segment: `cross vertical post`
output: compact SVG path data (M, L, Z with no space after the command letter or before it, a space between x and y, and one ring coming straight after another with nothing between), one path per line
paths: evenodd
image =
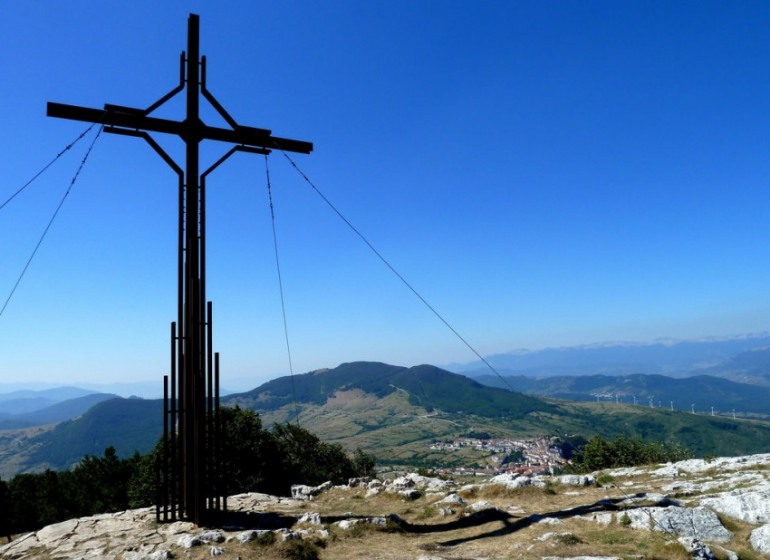
M177 323L172 324L170 392L164 388L164 445L161 487L157 501L157 517L164 520L183 518L200 525L210 521L226 507L225 485L221 471L221 424L219 414L219 356L212 348L211 303L206 301L206 176L235 152L269 154L274 149L308 154L314 149L312 143L276 137L269 130L239 125L206 88L206 59L200 56L198 15L189 14L187 52L181 55L179 84L145 110L106 103L102 110L48 102L48 116L103 124L105 132L143 138L161 156L177 175L179 192L178 225L178 280ZM149 116L155 109L186 89L186 118L182 121L173 121ZM234 144L228 152L201 174L198 150L203 139ZM151 136L150 132L177 135L185 144L185 170L181 168ZM231 128L208 127L200 118L200 98L201 94Z
M186 167L184 179L185 221L184 229L185 251L185 274L183 303L184 307L183 330L183 376L186 382L182 396L182 409L187 411L180 420L184 425L179 429L184 467L182 477L184 493L182 501L186 509L196 512L203 510L203 491L200 487L204 477L201 453L205 451L205 413L202 407L205 397L202 379L208 361L202 333L206 319L203 306L205 298L202 282L202 273L205 269L200 248L205 246L205 232L202 227L201 218L199 175L200 120L199 115L199 20L191 17L188 21L188 47L186 65L186 118L184 122L185 129L183 138L186 146ZM199 524L199 519L194 519L195 524Z

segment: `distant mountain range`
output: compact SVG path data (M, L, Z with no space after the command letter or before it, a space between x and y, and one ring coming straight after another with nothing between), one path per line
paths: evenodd
M37 390L14 390L0 393L0 406L3 412L12 414L28 412L41 409L51 405L57 403L91 394L95 392L84 388L68 386L63 386ZM18 404L26 402L28 404ZM16 404L12 403L16 400Z
M601 402L574 402L545 399L480 384L470 378L425 365L410 368L370 362L355 362L291 377L277 378L251 391L223 397L222 403L257 410L267 426L274 422L297 421L327 441L339 443L350 449L360 447L378 457L380 463L431 465L452 460L428 447L432 441L483 433L495 437L533 437L538 435L569 434L616 436L628 435L661 440L676 440L700 454L733 455L765 451L770 445L770 423L754 420L744 420L656 408ZM148 452L160 438L162 426L162 401L115 398L97 404L81 415L50 428L0 432L0 474L4 479L18 472L71 468L84 454L101 455L106 447L113 446L121 457Z
M529 377L548 377L557 376L655 374L678 378L699 375L707 375L729 379L738 382L770 386L770 334L763 334L732 338L679 341L668 340L651 343L610 343L575 347L551 348L535 351L524 350L488 356L487 361L502 375L521 375ZM486 365L479 361L466 364L453 364L446 367L451 371L472 376L492 374Z
M16 391L10 393L0 394L0 430L25 428L45 424L57 423L74 418L84 413L100 402L117 397L113 394L97 393L75 387L61 387L37 391L28 390Z
M674 408L678 410L708 412L714 407L715 413L724 414L735 413L742 416L770 417L770 387L738 383L722 378L705 375L682 378L673 378L660 375L633 374L618 376L604 375L535 377L483 375L473 378L483 384L533 395L578 401L605 401L654 407Z

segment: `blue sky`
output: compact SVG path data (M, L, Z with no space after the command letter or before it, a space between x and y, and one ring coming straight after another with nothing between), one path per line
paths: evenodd
M87 126L44 116L47 100L99 108L105 103L146 107L176 85L180 52L186 48L187 14L201 14L201 50L208 58L208 87L238 122L316 144L311 156L292 156L315 184L397 269L481 354L599 342L742 335L767 330L770 323L769 195L770 159L770 4L762 2L356 2L27 2L4 2L0 27L3 179L0 192L3 202ZM0 322L2 381L101 382L154 380L167 373L169 323L175 319L176 180L166 165L142 140L103 134ZM279 153L269 158L294 373L356 360L376 360L402 365L472 362L476 357L402 285L299 177ZM222 355L224 384L251 386L289 371L276 273L263 157L239 154L209 178L209 298L214 301L215 345ZM94 131L0 213L0 296L4 302L90 143ZM183 164L179 141L156 137ZM223 147L204 145L201 158L212 163ZM159 116L181 119L183 106L172 103ZM209 111L205 122L221 125Z

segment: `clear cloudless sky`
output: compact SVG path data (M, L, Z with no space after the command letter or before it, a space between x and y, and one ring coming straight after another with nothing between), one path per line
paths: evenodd
M208 87L240 124L271 129L275 135L314 142L313 154L291 156L323 193L482 356L514 350L606 342L738 335L767 331L770 314L770 3L694 1L390 1L200 2L30 1L0 3L1 204L87 127L86 123L45 117L47 100L101 109L104 102L144 108L177 85L180 53L186 49L187 13L200 14L202 54L208 57ZM0 321L0 382L124 382L158 380L168 371L169 323L176 319L176 177L142 139L102 134ZM378 260L277 152L269 158L288 331L295 374L354 360L376 360L400 365L466 363L477 358ZM214 303L214 346L222 353L223 385L251 386L289 372L263 157L238 153L209 177L208 296ZM0 212L0 301L4 303L96 133L96 128ZM166 150L184 165L181 141L156 135ZM163 118L183 118L182 97L156 113ZM224 153L223 145L203 144L204 167ZM215 126L225 125L208 109L203 120Z

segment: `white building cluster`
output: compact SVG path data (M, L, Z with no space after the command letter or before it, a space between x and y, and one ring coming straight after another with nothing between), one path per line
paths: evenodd
M473 449L482 453L484 466L478 467L466 466L447 470L462 474L476 473L481 474L495 474L507 472L532 473L547 471L551 472L555 469L563 467L568 461L562 457L558 437L541 437L532 439L494 438L485 439L477 438L459 438L433 443L429 446L431 450L450 453L464 449Z

